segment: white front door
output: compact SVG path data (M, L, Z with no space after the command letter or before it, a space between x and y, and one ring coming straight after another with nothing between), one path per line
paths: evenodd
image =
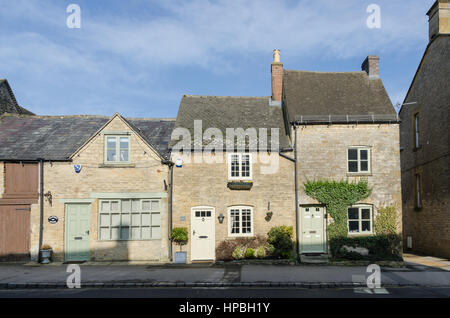
M300 253L326 253L326 218L326 212L324 207L318 206L309 206L307 207L301 207L301 222L300 226L301 230L300 245Z
M208 207L197 207L191 209L191 261L198 261L215 260L215 212L214 208Z

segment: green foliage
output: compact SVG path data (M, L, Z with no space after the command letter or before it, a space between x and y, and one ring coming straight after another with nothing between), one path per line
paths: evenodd
M232 258L236 260L242 259L244 256L244 255L242 247L238 246L237 246L232 253Z
M256 254L257 258L261 258L261 259L266 257L266 250L264 246L260 246L256 251Z
M391 235L397 233L397 224L398 226L397 217L397 212L395 206L386 206L388 207L378 208L374 227L376 234L381 235Z
M372 260L370 261L387 260L400 261L402 260L400 252L401 250L402 237L397 234L390 234L388 235L365 236L355 237L342 237L330 239L330 248L333 253L333 258L338 259L361 260ZM343 246L354 247L354 248L359 247L366 248L370 251L368 256L363 256L353 251L347 251L341 247Z
M350 183L346 180L336 181L323 180L315 181L307 181L304 185L305 193L327 207L327 211L331 216L333 218L334 222L328 226L328 235L330 239L342 237L347 237L348 232L347 225L347 211L348 207L370 196L371 190L368 186L368 181L364 179L357 182Z
M279 258L290 258L293 248L294 244L292 240L293 232L293 226L279 226L277 227L273 227L268 233L268 243L272 245L274 249L273 256Z
M171 234L171 240L181 247L183 245L187 244L188 238L188 233L187 228L182 227L184 228L178 227L180 228L173 228Z
M245 258L247 259L251 259L256 257L256 254L254 249L252 248L247 248L245 251Z
M216 249L216 259L222 261L229 261L234 259L232 255L237 246L241 248L245 251L248 248L258 249L261 246L268 246L267 238L261 235L257 235L253 237L241 237L233 239L225 240L219 243ZM267 251L266 256L270 255L268 249Z

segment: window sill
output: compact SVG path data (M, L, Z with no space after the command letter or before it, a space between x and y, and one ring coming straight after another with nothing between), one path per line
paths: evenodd
M352 172L354 173L350 172L347 172L347 176L350 177L366 176L372 176L374 175L370 172L368 173Z
M102 164L99 164L98 168L135 168L135 164L127 163L106 163Z
M348 237L361 237L368 236L372 236L375 234L372 232L369 232L365 233L348 233Z

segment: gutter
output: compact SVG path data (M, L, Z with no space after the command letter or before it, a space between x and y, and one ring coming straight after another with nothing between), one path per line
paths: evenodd
M161 163L169 166L169 192L168 207L169 213L168 228L168 239L170 243L169 246L169 261L172 262L173 260L173 249L171 237L172 227L173 202L173 169L174 163L167 159L165 159L161 161Z

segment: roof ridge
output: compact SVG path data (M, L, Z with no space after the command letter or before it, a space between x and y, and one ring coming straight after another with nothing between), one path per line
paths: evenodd
M226 96L208 95L197 95L183 94L183 97L187 97L206 98L246 98L263 99L267 99L271 97L269 96Z
M285 72L289 72L306 73L310 73L327 74L354 74L367 73L364 71L355 71L339 72L321 71L316 71L298 70L287 70L286 68Z

